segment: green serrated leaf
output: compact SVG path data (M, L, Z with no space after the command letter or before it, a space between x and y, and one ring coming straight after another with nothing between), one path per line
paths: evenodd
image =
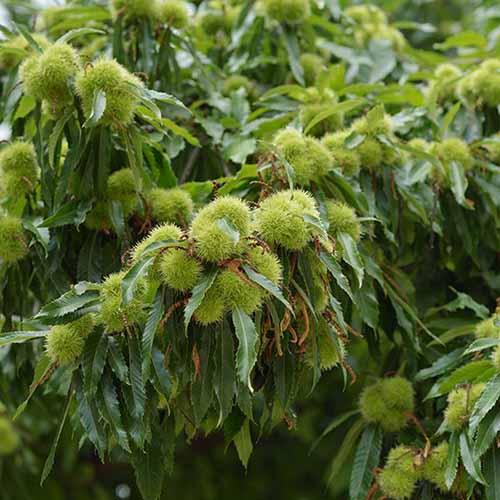
M248 419L246 419L243 424L239 432L235 435L233 440L239 456L241 462L245 468L247 468L248 462L253 450L253 446L250 431L250 423Z
M236 368L239 378L243 384L247 385L249 389L253 392L251 381L251 372L257 360L256 346L257 342L257 333L252 318L238 308L233 310L232 317L236 335L238 339L238 348L236 356Z
M484 475L487 482L486 491L485 489L486 496L485 500L500 500L500 450L496 447L492 447L489 451L484 460Z
M133 298L139 281L145 278L157 255L149 255L142 258L130 268L123 278L121 285L122 293L122 299L124 304L130 303Z
M484 338L482 339L478 339L473 342L463 353L463 355L467 355L472 353L477 352L494 347L500 345L500 339L488 338Z
M356 442L363 431L366 425L364 420L360 418L355 421L350 427L340 445L337 449L333 459L331 462L329 469L327 481L329 485L333 479L337 477L345 464L353 452Z
M328 107L313 118L307 125L304 131L304 134L308 134L315 126L324 120L335 114L343 113L347 113L366 103L366 99L362 98L357 98L353 99L350 99L340 103L338 103Z
M39 360L36 365L32 383L31 384L29 389L29 393L26 399L20 404L15 413L12 420L16 420L24 411L33 395L36 390L51 372L54 369L55 365L48 356L47 354L44 354Z
M217 226L227 234L232 240L234 244L238 243L240 239L240 234L236 227L232 223L228 218L224 217L216 221Z
M461 433L459 437L460 449L460 453L464 466L466 470L474 480L486 486L486 482L482 474L481 469L481 464L480 460L475 458L472 452L472 448L469 436L466 430Z
M421 381L429 379L442 374L448 371L456 366L461 361L463 353L464 353L463 349L459 348L443 356L440 356L430 367L420 370L415 377L415 381Z
M124 451L130 452L130 449L128 436L123 424L120 408L120 405L112 377L107 373L106 373L100 386L100 390L98 402L101 401L100 408L105 415L105 419L111 427L115 436L116 436L118 443Z
M465 202L465 193L467 189L468 184L463 165L462 165L455 161L451 161L447 164L448 170L448 174L449 180L451 184L451 189L456 199L457 203L463 206L467 206Z
M106 95L104 91L100 89L97 89L94 94L92 107L91 112L88 118L83 125L84 129L85 128L95 127L104 114L106 107Z
M288 308L294 317L295 315L293 309L287 300L286 300L281 291L276 285L264 276L254 270L248 265L244 264L242 267L245 272L250 280L251 280L269 292L280 301L283 305Z
M44 306L35 317L37 319L45 319L58 318L77 311L82 308L89 305L94 301L99 298L99 292L96 290L88 290L83 293L79 294L73 289L72 289L53 301Z
M105 34L105 32L101 30L93 28L78 28L69 31L57 39L55 43L67 43L72 40L81 36L92 34Z
M479 458L483 455L494 442L500 429L500 411L498 411L498 405L497 403L495 410L489 412L486 416L480 423L477 429L477 433L474 444L474 449L473 451L474 457Z
M443 119L441 131L442 136L446 136L446 134L450 125L453 121L461 106L461 102L457 102L456 104L449 109Z
M458 384L467 383L475 383L479 377L483 376L486 370L491 367L491 362L484 360L479 361L474 361L456 369L448 376L437 383L435 388L431 389L430 394L425 398L437 397L446 394L455 388Z
M217 426L221 425L230 413L233 406L235 387L235 369L233 336L226 319L224 319L220 329L217 330L216 337L215 367L214 384L215 393L219 404L219 417Z
M214 391L212 380L213 371L211 366L212 350L212 335L204 335L199 341L199 348L198 350L200 362L199 368L200 374L192 384L191 391L191 397L193 408L193 412L195 419L195 423L199 425L207 413L213 399Z
M92 398L97 391L98 385L104 370L104 367L106 362L108 349L108 336L97 330L95 330L87 337L82 357L82 362L84 378L84 389L88 398Z
M350 235L346 233L340 232L337 237L342 247L342 258L352 267L355 272L358 282L359 287L363 285L364 269L361 256L358 251L356 242L354 240Z
M165 458L163 454L160 439L153 439L146 447L144 451L138 449L134 449L130 459L133 465L139 489L144 500L158 500L161 494L165 472Z
M154 339L161 319L164 313L165 306L164 305L162 291L159 289L156 293L152 308L147 319L141 341L142 345L142 371L144 380L149 379L149 371L151 360L151 356Z
M450 437L449 442L447 462L445 473L445 482L448 489L452 487L457 473L460 449L459 439L459 435L453 432Z
M323 250L320 253L320 258L334 278L338 286L348 295L351 300L354 300L350 285L348 280L343 273L339 263L331 255L326 254Z
M373 469L378 465L380 457L382 442L382 432L380 427L376 425L369 425L364 430L357 448L351 473L349 492L351 500L364 500L373 481Z
M155 375L155 387L159 393L164 395L168 402L171 393L172 387L172 382L169 374L165 366L165 357L163 353L157 348L153 347L152 354L152 364L154 369Z
M19 33L28 43L34 50L36 52L40 54L43 53L43 49L40 46L31 35L27 29L23 26L18 24L13 21L11 21L12 26L16 29Z
M217 270L212 270L205 275L197 285L193 288L191 296L186 307L184 311L184 322L186 330L195 311L199 307L205 296L205 295L212 285L217 275Z
M121 346L118 340L112 337L108 338L108 357L110 366L114 373L121 382L125 384L129 384L128 367L125 360Z
M16 343L22 343L33 340L43 338L50 332L47 330L45 331L20 331L4 332L0 333L0 347Z
M311 446L309 452L310 454L324 438L326 436L341 425L352 417L359 414L359 410L351 410L335 417L330 423L323 431L321 434L314 442Z
M71 387L67 397L64 411L54 440L52 444L50 449L49 454L45 462L41 476L40 485L42 485L50 473L52 469L54 462L55 455L57 448L64 426L65 422L67 418L74 394Z
M141 356L140 341L137 335L130 335L128 339L129 353L129 369L133 403L132 416L138 419L142 419L144 412L146 396L143 377L142 379L142 361Z
M98 412L95 401L87 398L83 389L80 377L76 375L75 380L75 393L77 401L77 412L82 426L91 442L92 442L98 451L100 457L103 459L105 453L106 443L106 438L100 425L99 420Z
M162 118L161 123L167 128L173 132L173 133L182 137L190 144L197 147L201 147L199 140L195 137L186 129L176 124L171 120L167 118Z
M283 26L283 36L285 44L286 49L288 54L288 59L292 73L297 82L299 82L301 85L305 85L304 77L304 73L301 65L299 60L300 56L300 50L296 32L288 26Z
M478 400L477 400L470 418L470 429L474 432L477 427L487 414L495 405L500 397L500 375L498 375L487 383Z

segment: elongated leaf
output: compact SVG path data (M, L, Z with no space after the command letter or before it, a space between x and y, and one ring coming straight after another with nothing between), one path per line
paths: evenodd
M274 358L273 365L274 381L276 393L281 407L285 411L289 409L291 401L296 391L297 379L297 365L295 356L285 349L282 355Z
M0 333L0 347L16 343L23 343L28 341L35 340L40 338L44 338L49 332L48 330L46 331L14 331L10 332Z
M156 382L155 387L159 393L164 395L168 402L171 393L172 383L170 376L165 366L165 357L161 351L153 346L152 355L152 364L154 369Z
M163 455L160 439L152 439L143 452L139 449L134 449L131 458L140 492L145 500L158 500L161 494L165 472L165 459Z
M485 500L500 500L500 449L497 447L493 447L486 456L484 462L484 475L487 482L486 491L486 496Z
M238 243L240 239L240 233L227 217L220 218L216 222L217 226L221 229L232 239L234 244Z
M473 31L461 31L460 33L454 34L450 36L442 43L438 43L434 44L434 48L441 50L447 50L451 48L460 47L472 47L485 48L487 45L487 41L484 36L477 32Z
M373 283L373 279L371 278L364 280L362 287L354 292L354 303L360 312L364 322L374 329L378 327L380 314L376 291ZM400 320L400 316L397 314L398 320ZM406 320L406 316L402 317ZM403 323L401 320L399 324ZM411 332L411 325L409 329Z
M487 484L482 474L481 469L481 463L479 459L475 459L473 455L469 436L467 431L463 431L459 436L460 448L460 453L464 466L466 470L474 480L484 485Z
M345 464L353 452L356 443L365 426L364 420L360 418L354 422L346 433L341 445L335 450L335 455L330 465L328 476L328 484L330 484L333 479L337 477Z
M106 107L106 96L105 92L100 89L97 89L94 95L91 113L88 118L84 123L83 127L95 127L104 114Z
M49 454L45 462L40 481L41 486L50 473L52 469L54 462L55 455L57 448L64 426L66 420L69 412L73 397L73 390L71 387L68 393L64 411L54 440L50 449Z
M487 414L478 426L476 440L475 438L473 454L475 458L478 459L483 455L494 442L500 429L500 416L499 405L497 404L495 409Z
M454 161L450 161L448 164L449 179L451 184L451 189L453 193L458 204L463 206L467 206L465 202L465 194L468 184L463 165L460 164Z
M167 128L177 135L182 137L190 144L194 146L201 147L199 140L194 136L185 128L178 125L169 119L167 118L162 118L161 123Z
M478 339L473 342L462 354L465 355L483 350L500 345L500 339L488 338L481 338L483 339Z
M320 258L334 278L338 286L348 295L351 300L354 300L349 282L343 273L339 263L331 256L322 251L320 253Z
M144 380L147 380L149 376L149 371L151 360L151 355L154 339L161 319L164 313L164 304L162 291L159 289L156 294L153 304L153 306L148 316L142 337L142 371Z
M480 361L475 361L460 367L453 371L450 375L436 383L427 396L426 399L437 397L449 392L459 384L466 383L473 383L477 381L477 379L483 375L487 369L491 367L491 363L489 361L484 360Z
M303 214L302 219L308 224L312 226L318 230L320 236L325 238L326 240L328 236L327 232L322 220L318 217L314 217L309 214Z
M251 372L257 360L256 346L257 340L257 333L252 319L238 308L233 310L232 317L236 335L238 339L238 348L236 356L236 367L239 379L253 392L251 381Z
M295 84L287 84L274 87L267 91L259 97L259 101L264 101L272 97L279 95L289 95L293 97L301 98L305 100L308 97L307 90L300 86Z
M348 330L347 325L344 319L344 315L341 304L330 292L328 295L329 299L329 303L335 314L335 320L338 325L347 336Z
M19 34L23 37L34 50L36 52L40 54L43 53L43 49L40 46L31 35L27 29L24 26L17 24L13 21L11 21L12 26L17 30Z
M246 419L243 424L239 432L235 436L233 440L239 456L240 460L245 468L247 468L248 462L250 457L253 450L253 446L250 431L250 424L249 419Z
M329 425L325 428L321 434L314 442L311 446L309 453L313 451L323 439L327 435L337 428L352 417L359 414L359 410L351 410L336 417L331 421Z
M150 98L173 105L180 107L187 111L191 114L191 111L179 99L174 96L170 94L149 89L145 89Z
M207 413L212 401L214 394L214 389L212 381L213 371L211 364L212 352L212 335L203 335L199 342L199 375L192 384L191 391L191 398L195 423L199 425Z
M134 265L130 269L124 277L121 284L122 294L122 299L124 304L128 304L133 299L139 280L145 278L149 269L152 265L157 255L151 255L141 259Z
M156 241L146 246L141 252L140 257L144 258L153 254L157 255L159 250L162 250L173 246L178 247L182 247L186 248L187 246L186 242L175 240L162 240L160 241Z
M82 363L84 371L84 389L88 398L92 398L96 393L104 368L106 361L108 349L108 336L95 329L86 340L84 351L82 357L83 358Z
M223 155L225 159L228 159L236 163L242 164L246 162L247 157L255 152L257 145L256 140L252 138L248 139L238 137L226 145L223 151Z
M372 84L376 83L382 80L393 71L397 63L396 57L394 51L393 51L389 41L385 40L372 39L369 45L369 50L372 55L373 64L369 78L369 83Z
M216 369L214 379L215 392L219 403L220 412L217 426L220 426L230 413L233 405L235 386L235 379L234 375L235 371L234 350L233 336L226 319L217 333L215 359L216 357Z
M338 235L338 239L342 247L343 251L343 258L354 270L358 280L359 287L361 287L363 282L364 273L364 269L361 256L358 251L356 243L351 236L346 233L340 232Z
M447 462L445 473L445 480L447 488L450 489L454 482L457 472L458 465L460 444L459 443L459 435L453 432L450 437L449 442Z
M88 437L97 449L101 459L103 459L106 446L106 438L103 434L102 428L99 423L98 411L94 399L87 399L81 383L81 379L76 375L75 392L77 403L77 413L81 423Z
M344 147L347 149L354 149L358 146L365 140L366 136L366 135L362 134L358 134L360 133L353 131L355 132L353 132L347 136L344 142Z
M130 335L128 340L129 352L129 365L131 387L132 391L133 403L132 416L135 418L143 418L146 397L144 383L142 376L142 366L141 353L138 335Z
M460 102L457 102L454 106L450 108L446 114L443 119L442 127L442 131L441 132L443 136L446 136L446 134L450 125L453 121L458 111L460 110L461 104Z
M304 77L304 73L301 65L299 60L300 56L300 50L298 42L297 37L296 31L288 27L283 27L283 35L286 49L288 54L288 58L291 70L294 77L301 85L305 85Z
M284 305L288 308L294 317L295 314L293 309L287 300L286 300L281 291L276 285L264 276L254 270L248 265L246 264L242 266L249 279L256 283L269 292L275 297Z
M489 381L481 394L474 407L470 420L470 428L474 431L487 414L494 406L500 397L500 375L498 375Z
M78 37L90 34L105 34L105 32L101 30L93 28L78 28L69 31L57 39L55 43L67 43L72 40Z
M481 304L475 301L471 296L467 294L450 287L451 290L455 293L457 297L446 305L442 306L442 308L447 311L454 311L468 309L472 310L478 318L485 319L489 316L489 312L488 308ZM437 307L437 310L442 309Z
M123 424L118 397L113 382L112 377L107 373L104 378L100 387L100 393L102 404L101 406L105 413L107 422L111 427L115 435L120 446L126 451L130 452L128 436Z
M149 178L145 173L144 168L143 153L144 141L142 136L136 127L129 127L123 135L128 159L131 170L132 169L136 185L136 190L141 191L144 186L149 186L151 182Z
M71 112L67 111L60 119L57 120L56 125L53 130L49 138L49 164L54 168L55 155L56 147L60 142L61 136L67 123L71 116Z
M40 359L36 365L32 383L31 383L28 396L19 406L16 411L13 417L13 420L16 420L24 411L31 398L36 390L41 384L44 379L50 374L54 367L54 364L46 353Z
M83 293L78 294L74 288L53 301L44 306L34 318L42 319L58 318L74 312L88 305L100 296L98 290L88 290Z
M38 227L44 227L48 228L59 227L72 224L78 226L85 220L87 213L92 209L92 203L91 199L86 201L79 202L73 201L69 202L57 209L55 213L45 219Z
M460 361L463 353L463 349L455 349L455 350L443 356L441 356L428 368L423 369L418 372L415 378L416 381L420 381L429 379L442 374L448 371L456 366Z
M382 442L382 432L380 427L375 425L370 425L365 428L355 454L353 466L351 473L349 493L352 500L364 500L366 496L374 477L373 470L378 464L380 457Z
M330 106L326 109L314 117L307 125L304 131L305 134L309 133L317 124L335 114L342 113L347 113L366 103L366 99L362 98L356 98L354 99L350 99L340 103Z
M214 281L217 274L217 270L212 270L202 278L202 280L193 288L191 296L187 305L184 311L184 322L186 330L189 324L193 314L198 307L199 307L205 296L205 295L212 285Z
M121 347L118 341L115 338L111 337L108 340L108 357L111 368L117 377L121 382L125 384L129 384L128 369Z

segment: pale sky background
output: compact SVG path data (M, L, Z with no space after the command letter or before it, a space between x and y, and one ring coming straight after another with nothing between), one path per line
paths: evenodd
M44 7L52 5L64 4L64 1L52 0L33 0L32 3L33 5L41 7ZM8 18L6 9L2 5L0 1L0 24L5 25L8 23Z

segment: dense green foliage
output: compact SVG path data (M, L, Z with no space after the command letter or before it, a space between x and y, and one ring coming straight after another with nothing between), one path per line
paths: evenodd
M7 5L11 20L0 46L0 115L7 138L0 146L0 260L2 331L0 338L0 476L8 498L32 498L41 474L41 498L91 498L71 482L90 482L98 461L117 467L117 481L129 482L124 464L131 464L140 496L153 500L177 490L185 498L247 498L237 481L222 492L206 488L210 459L234 468L235 455L219 456L230 445L259 486L248 491L248 498L267 498L266 481L283 480L282 497L317 498L325 484L300 484L301 464L312 459L324 473L332 498L500 498L498 441L500 406L500 311L494 312L500 288L500 15L484 1L473 17L457 3L432 27L423 11L398 1L386 8L309 0L210 1L186 3L181 0L117 0L110 3L86 1L36 11L15 3ZM274 451L280 464L271 476L258 452L261 445L286 433L296 434L303 447ZM197 446L209 448L209 457L189 469ZM97 481L90 495L111 499L109 489ZM458 28L447 25L457 15Z

